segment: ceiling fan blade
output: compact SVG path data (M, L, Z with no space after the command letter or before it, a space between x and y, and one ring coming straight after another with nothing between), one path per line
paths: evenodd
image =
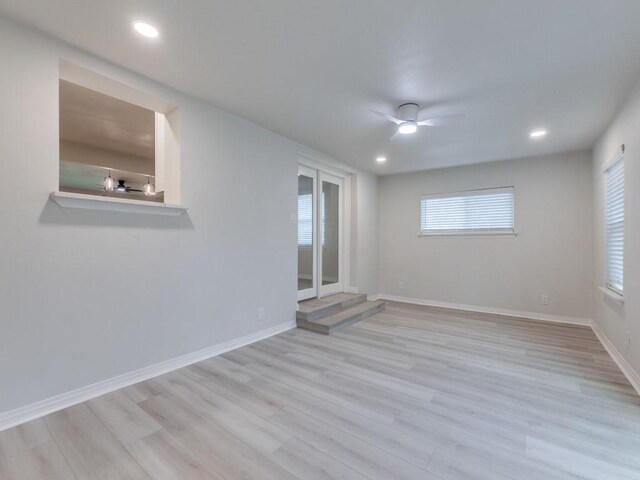
M450 115L446 115L435 117L425 119L417 122L418 126L440 126L454 124L466 116L462 114L452 114Z
M389 141L394 141L398 139L401 135L399 131L395 130L397 131L389 138Z
M126 188L126 192L143 192L143 190L136 189L128 187Z
M402 120L398 119L390 115L374 110L369 110L373 113L390 121L398 125L404 121Z

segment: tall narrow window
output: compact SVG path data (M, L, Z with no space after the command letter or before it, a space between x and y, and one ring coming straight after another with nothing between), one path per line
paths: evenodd
M444 194L426 195L421 196L421 235L480 234L508 234L514 232L514 187L505 187Z
M606 184L606 202L605 211L606 233L606 283L609 288L621 294L623 293L623 267L624 245L624 159L622 156L605 170Z

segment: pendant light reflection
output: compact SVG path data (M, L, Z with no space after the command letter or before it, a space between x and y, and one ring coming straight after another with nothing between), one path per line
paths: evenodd
M112 192L114 190L115 184L115 180L111 177L110 173L110 169L108 172L108 177L105 177L104 182L104 190L108 192Z
M149 196L155 195L155 192L154 187L150 182L150 177L149 175L147 183L143 186L143 191L144 195Z

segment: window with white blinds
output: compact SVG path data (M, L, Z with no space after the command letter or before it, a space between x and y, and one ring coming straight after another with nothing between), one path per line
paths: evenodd
M298 246L312 246L313 238L313 204L312 193L306 194L298 195Z
M298 195L298 246L312 246L313 240L313 202L312 193ZM321 237L322 245L325 246L325 197L323 193L321 197Z
M606 266L607 286L621 294L623 293L623 262L624 240L624 158L621 157L605 170L606 184L605 218L606 226Z
M421 200L421 235L485 234L507 234L514 233L514 187L504 187L453 193L429 195L422 195Z

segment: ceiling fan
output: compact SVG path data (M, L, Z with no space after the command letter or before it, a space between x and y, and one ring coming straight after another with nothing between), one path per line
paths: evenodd
M464 115L458 114L454 114L428 118L422 120L418 120L418 116L420 112L420 106L415 103L406 103L399 106L395 117L378 111L372 110L372 112L396 124L398 128L396 133L407 135L415 133L419 126L440 126L450 124L464 117Z
M125 185L125 180L118 180L118 184L115 188L115 190L122 193L139 192L143 192L143 190L133 188Z

